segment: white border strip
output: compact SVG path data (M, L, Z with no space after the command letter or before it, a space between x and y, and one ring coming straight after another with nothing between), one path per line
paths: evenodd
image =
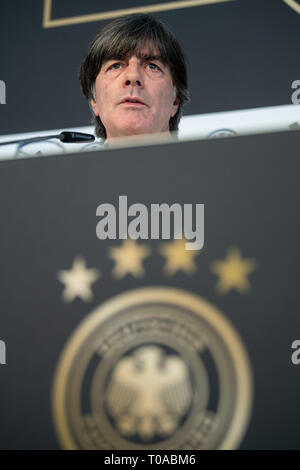
M243 110L188 116L183 117L180 123L179 134L179 139L184 140L205 139L210 138L211 134L215 137L224 137L228 135L240 135L255 134L284 131L296 129L300 129L300 106L292 104L281 106L249 109ZM47 143L40 143L38 149L43 155L47 155L67 153L75 153L85 150L87 144L64 144L57 141L60 145L60 147ZM0 136L0 142L59 133L63 130L70 130L94 134L92 125L83 127L59 129L37 132ZM0 146L0 160L15 159L17 146Z

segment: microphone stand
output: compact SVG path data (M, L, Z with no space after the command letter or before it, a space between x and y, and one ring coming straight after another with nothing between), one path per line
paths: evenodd
M11 141L4 142L0 143L0 146L18 144L22 143L22 145L36 142L40 142L45 141L51 139L58 139L62 142L67 143L73 143L92 142L96 139L93 135L84 133L65 131L57 135L52 135L36 137Z

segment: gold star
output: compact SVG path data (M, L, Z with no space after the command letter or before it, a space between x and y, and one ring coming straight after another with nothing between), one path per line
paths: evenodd
M99 270L95 269L87 269L85 261L82 257L76 257L70 270L62 270L58 272L57 276L58 280L64 284L65 288L62 294L62 298L64 302L69 302L73 301L76 297L80 297L83 301L89 301L93 299L93 294L91 288L91 284L98 280L100 276Z
M186 250L185 243L186 245L186 239L178 239L180 240L175 240L169 243L165 243L161 247L159 251L161 255L167 259L164 269L165 273L170 276L174 275L177 271L181 270L188 274L192 274L196 271L197 267L194 258L199 254L200 250Z
M109 250L109 255L116 263L113 270L113 276L119 279L123 277L129 273L136 277L141 277L144 273L144 269L142 265L143 260L150 255L150 249L145 246L138 245L134 240L128 239L123 242L122 246L118 247L111 247Z
M250 284L248 278L249 274L256 269L257 265L254 259L242 259L241 256L240 250L236 248L230 248L227 253L227 258L223 260L217 260L212 263L211 267L212 272L219 276L219 280L215 289L221 294L227 293L230 289L235 289L241 293L244 293L250 290Z

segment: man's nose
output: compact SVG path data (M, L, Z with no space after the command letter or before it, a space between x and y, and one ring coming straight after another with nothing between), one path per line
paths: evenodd
M125 86L131 86L129 85L141 87L143 86L143 77L141 67L139 64L135 63L131 63L127 65L124 81Z

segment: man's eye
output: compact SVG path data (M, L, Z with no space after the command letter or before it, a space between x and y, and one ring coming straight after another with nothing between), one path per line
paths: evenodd
M160 70L158 66L157 65L153 63L150 63L148 64L150 69L153 70Z
M116 70L120 68L121 64L122 63L116 63L112 64L109 68L110 69L116 69Z

